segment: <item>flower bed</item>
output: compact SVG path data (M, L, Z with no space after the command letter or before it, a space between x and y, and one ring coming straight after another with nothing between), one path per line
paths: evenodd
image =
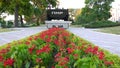
M24 40L19 41L12 43L6 45L6 47L1 48L0 53L0 67L5 68L5 67L8 68L120 68L120 58L117 56L111 54L101 49L97 46L95 46L92 44L76 36L73 35L75 34L70 33L67 31L61 28L51 28L51 29L44 31L36 35L31 36L28 38Z

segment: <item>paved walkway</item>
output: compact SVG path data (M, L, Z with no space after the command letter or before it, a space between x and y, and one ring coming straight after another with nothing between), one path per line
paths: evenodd
M89 41L102 48L108 50L112 53L120 55L120 35L118 35L103 33L94 31L91 29L77 28L69 28L71 29L67 29L78 36L80 36L80 37L88 40Z
M6 32L0 33L0 45L3 45L12 41L18 40L29 36L40 32L47 29L48 28L42 27L33 27L29 28L13 28L18 30L16 31Z

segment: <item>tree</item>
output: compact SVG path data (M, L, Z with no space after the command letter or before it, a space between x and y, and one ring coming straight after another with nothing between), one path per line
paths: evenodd
M3 0L1 1L0 2L1 5L0 6L1 7L6 9L2 12L6 12L10 14L14 14L15 18L14 23L16 28L17 26L18 28L19 24L18 21L19 15L21 19L22 17L22 15L28 15L32 12L29 11L31 11L30 7L32 6L29 2L29 0ZM21 21L22 23L22 18Z
M33 2L35 6L34 10L34 14L36 19L37 26L38 24L39 26L40 22L44 22L44 21L46 17L45 18L46 14L46 8L48 8L51 4L52 7L56 7L58 3L58 1L56 0L32 0L32 2Z
M4 12L11 13L9 14L14 14L15 18L14 23L15 23L15 27L18 27L19 26L18 19L20 15L20 20L23 27L22 15L29 16L35 15L37 19L37 23L39 20L40 15L42 18L42 15L45 11L48 6L48 5L52 5L54 8L57 4L57 0L0 0L0 9L1 13ZM1 9L4 8L6 9Z
M21 24L21 26L24 26L23 21L23 15L26 16L30 17L31 16L34 14L34 6L28 1L29 2L25 2L22 4L21 5L19 9L19 13L18 11L19 15Z
M74 23L75 25L75 19L76 21L75 17L76 19L79 14L80 16L81 10L82 9L69 9L69 20L71 20L73 25Z
M85 4L86 4L85 8L83 8L81 14L78 16L79 22L85 23L89 23L92 22L90 23L94 22L106 20L108 20L110 17L111 16L109 10L110 12L111 4L114 0L85 0Z

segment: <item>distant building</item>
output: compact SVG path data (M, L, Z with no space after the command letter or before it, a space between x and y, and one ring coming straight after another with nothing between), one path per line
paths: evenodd
M2 13L0 16L2 18L6 21L9 21L14 22L14 15L13 15L6 13ZM27 21L23 20L24 23L27 23L25 22ZM23 16L22 16L23 18L25 17ZM19 21L20 23L20 20Z
M110 11L112 16L111 17L109 20L116 22L118 22L116 21L120 22L120 8L112 8L111 11Z
M112 7L110 11L112 16L110 17L112 18L108 19L114 22L120 22L120 4L118 4L114 7Z

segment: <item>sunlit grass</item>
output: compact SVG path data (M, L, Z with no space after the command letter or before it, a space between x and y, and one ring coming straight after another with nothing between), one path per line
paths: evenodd
M14 29L2 28L0 28L0 33L3 32L15 31L14 30Z
M117 27L112 27L104 28L100 28L100 30L95 30L97 31L107 33L116 34L120 35L120 26L115 26Z
M82 27L82 25L69 25L72 27Z

